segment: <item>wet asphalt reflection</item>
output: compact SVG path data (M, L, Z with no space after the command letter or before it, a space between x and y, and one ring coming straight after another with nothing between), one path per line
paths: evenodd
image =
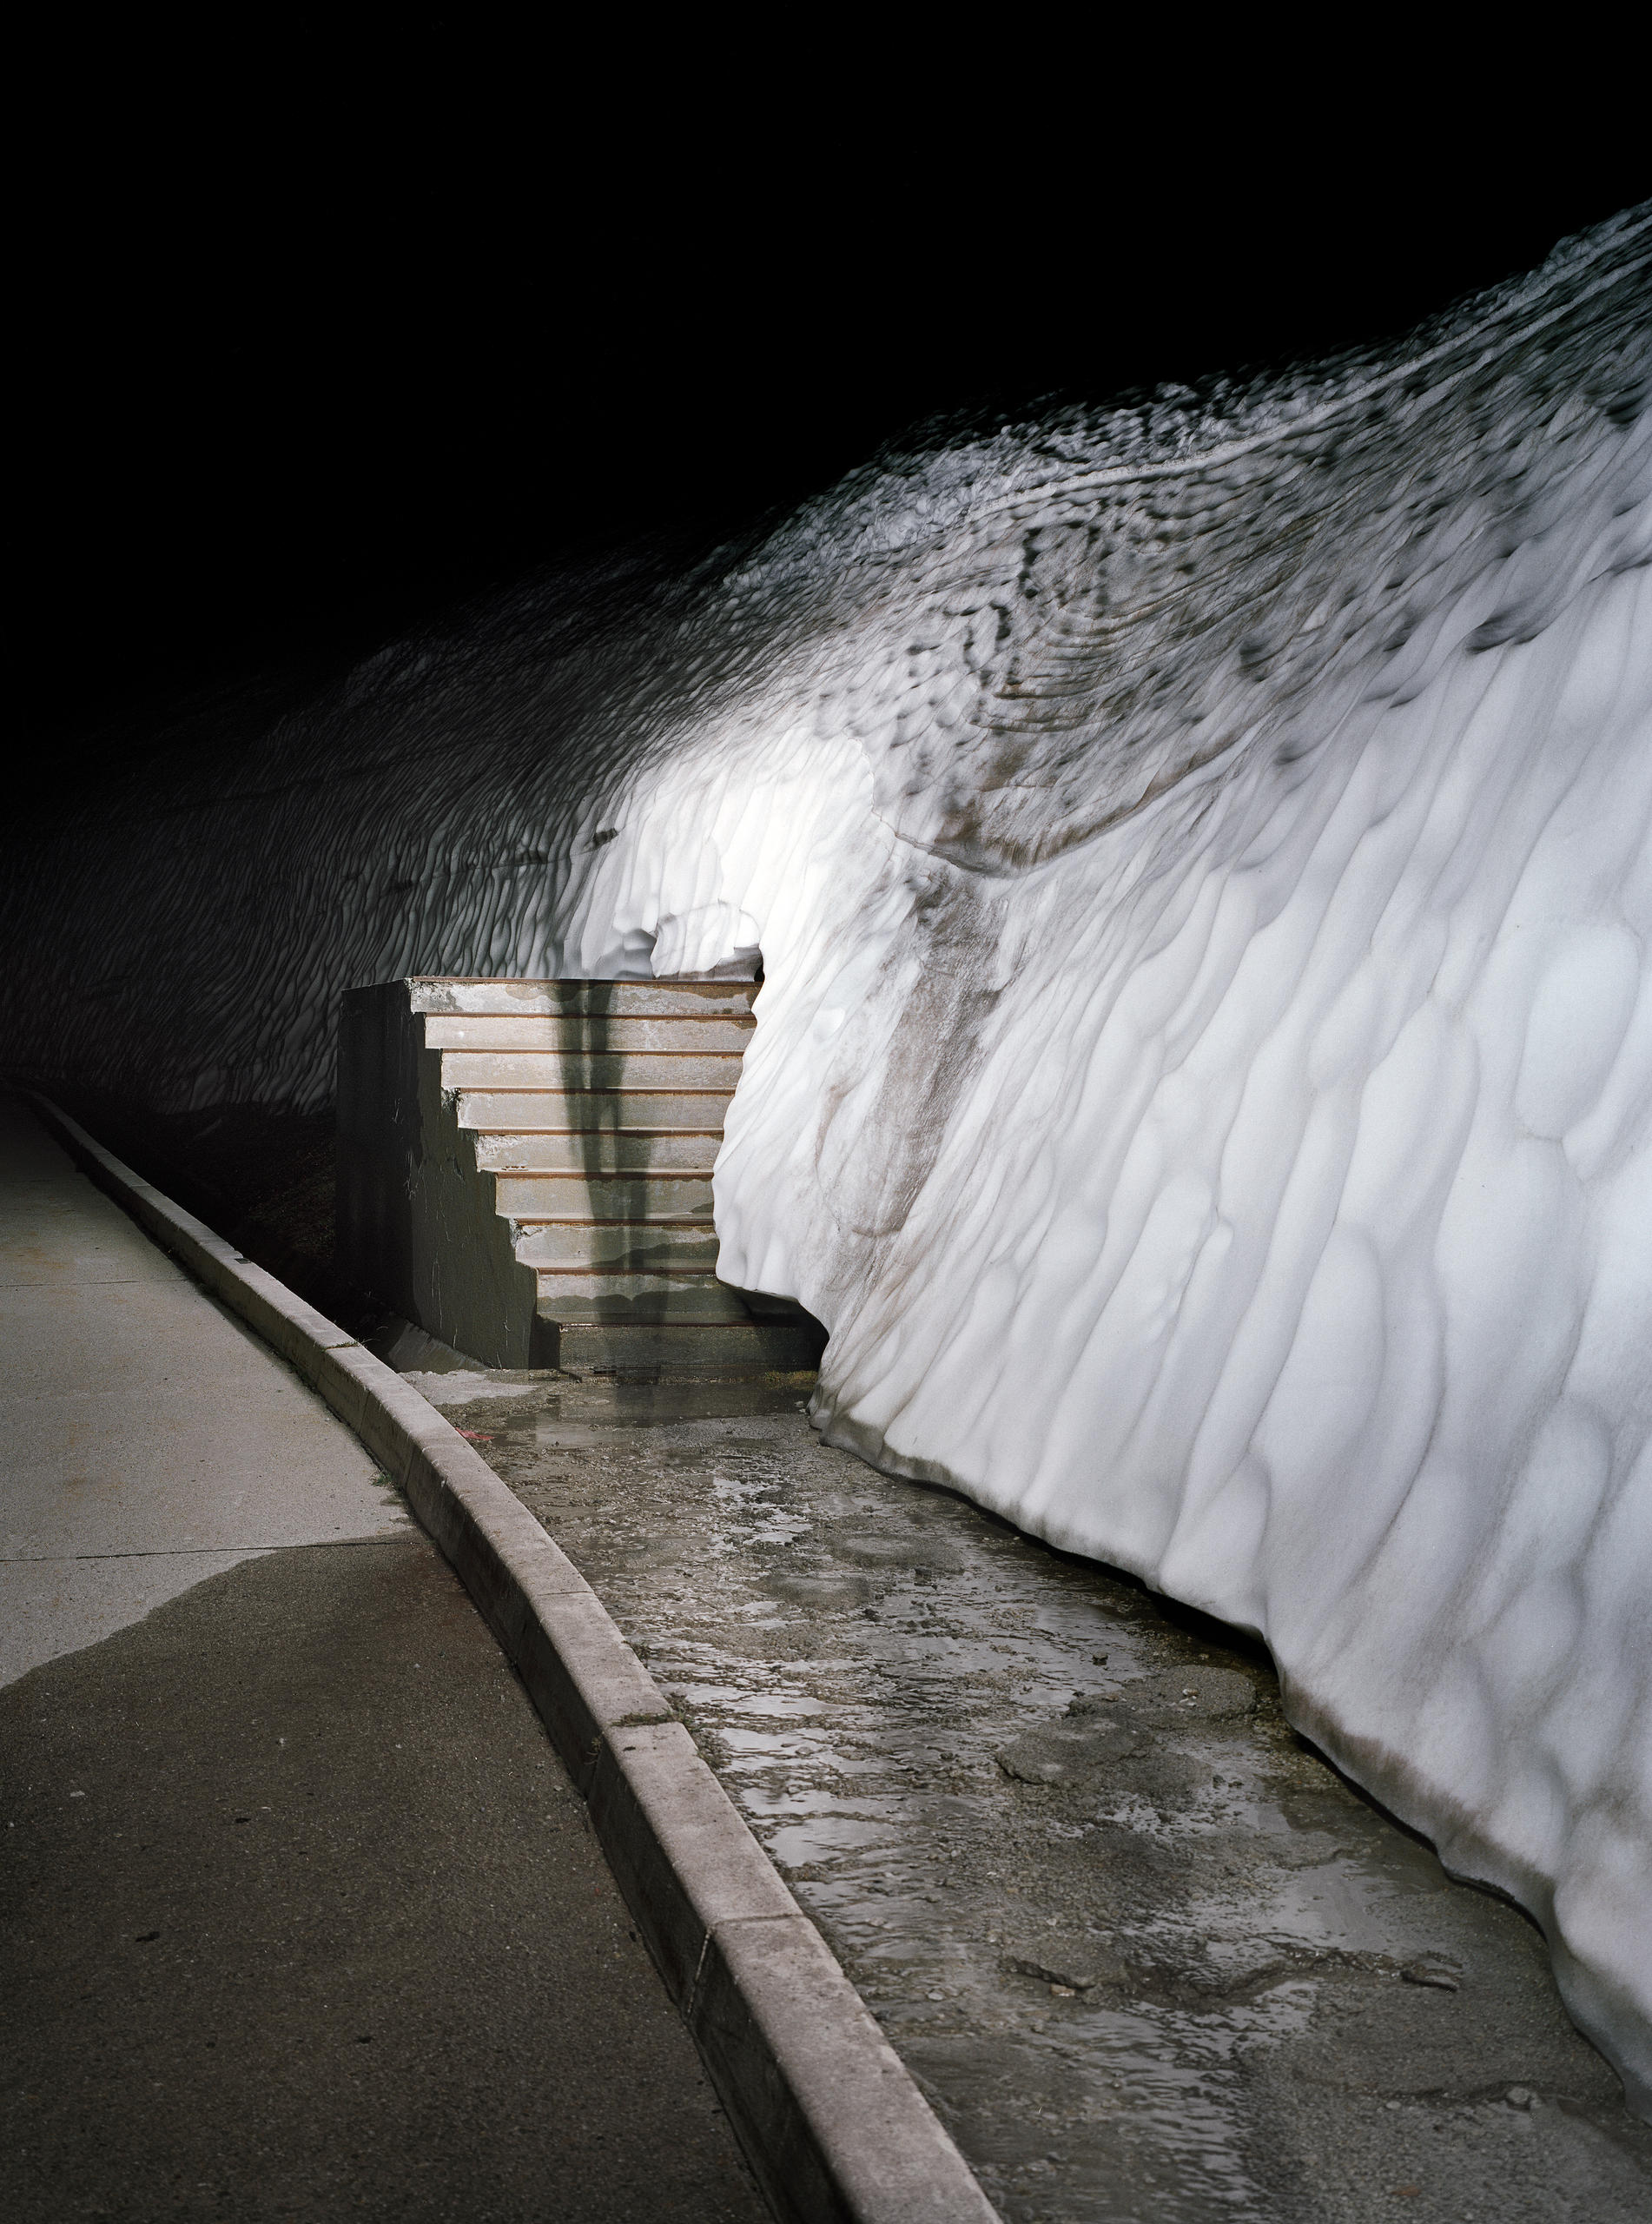
M819 1442L804 1417L807 1379L716 1384L415 1376L570 1553L648 1664L753 1828L948 2124L1008 2224L1195 2224L1207 2219L1631 2220L1652 2198L1652 2135L1627 2115L1615 2075L1564 2017L1537 1933L1514 1909L1447 1879L1430 1850L1371 1805L1289 1730L1265 1653L1101 1566L1062 1557L955 1497L885 1477Z

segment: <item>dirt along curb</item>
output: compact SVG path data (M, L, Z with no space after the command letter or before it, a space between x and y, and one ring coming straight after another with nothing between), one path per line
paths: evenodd
M39 1115L84 1170L161 1245L288 1362L366 1444L460 1577L524 1685L587 1806L599 1842L769 2201L790 2224L996 2224L996 2214L949 2135L590 1585L531 1513L440 1413L381 1360L115 1158L49 1099L32 1097Z

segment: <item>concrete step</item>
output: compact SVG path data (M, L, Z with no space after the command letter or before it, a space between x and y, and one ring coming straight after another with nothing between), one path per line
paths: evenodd
M737 1293L710 1273L631 1274L539 1271L537 1310L544 1320L564 1323L750 1322L753 1316Z
M654 1376L679 1372L698 1377L747 1379L776 1373L812 1373L818 1365L823 1336L813 1321L751 1320L711 1324L556 1323L542 1319L538 1362L578 1372Z
M606 1135L684 1130L720 1139L724 1110L732 1095L731 1089L669 1091L569 1090L545 1089L518 1091L469 1089L460 1092L455 1110L459 1127L484 1132L525 1134L554 1132Z
M432 1016L426 1019L425 1041L426 1048L486 1051L537 1051L552 1053L561 1060L649 1051L675 1054L743 1053L757 1023L752 1016L633 1016L599 1015Z
M349 1195L349 1254L407 1319L490 1365L558 1365L757 1374L814 1367L823 1333L794 1306L719 1281L711 1175L754 1019L755 983L480 981L422 976L347 993L342 1007L340 1127ZM409 1154L400 1138L411 1115L421 1146Z
M647 1052L624 1054L443 1050L439 1082L444 1091L588 1090L676 1092L718 1089L731 1096L738 1078L742 1057L737 1052L718 1055Z
M539 1222L622 1222L656 1225L689 1222L711 1224L713 1207L711 1182L708 1173L651 1173L617 1178L598 1174L504 1174L495 1179L495 1209L521 1225Z
M416 976L406 983L411 1010L426 1015L524 1015L601 1014L634 1017L679 1016L687 1018L749 1014L757 991L753 981L697 981L691 979L618 982L475 979Z
M689 1173L709 1180L720 1140L720 1129L715 1129L662 1133L648 1129L603 1129L578 1132L477 1132L474 1145L478 1168L498 1175L575 1175L591 1180L632 1174Z
M714 1271L718 1255L718 1241L710 1220L677 1223L646 1221L538 1222L521 1228L513 1246L518 1261L535 1269L578 1269L614 1274Z

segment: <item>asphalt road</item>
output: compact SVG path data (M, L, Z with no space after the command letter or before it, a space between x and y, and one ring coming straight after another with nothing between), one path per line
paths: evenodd
M4 1569L33 1635L0 1691L0 2204L11 2224L71 2217L683 2220L757 2221L767 2214L535 1714L451 1571L387 1497L360 1447L274 1358L182 1277L10 1107L0 1126L0 1292L9 1331L0 1360L0 1425L11 1448L0 1486Z

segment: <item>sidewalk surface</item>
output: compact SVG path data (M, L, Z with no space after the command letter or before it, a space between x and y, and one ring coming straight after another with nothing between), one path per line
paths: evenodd
M76 1169L18 1101L0 1094L0 2111L9 2217L326 2217L757 2220L767 2214L537 1718L462 1589L354 1439L277 1359L195 1285Z

